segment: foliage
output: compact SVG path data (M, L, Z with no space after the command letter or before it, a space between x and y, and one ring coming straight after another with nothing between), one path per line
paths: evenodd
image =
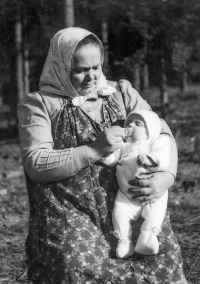
M188 0L133 0L119 1L115 0L103 1L91 0L75 1L78 11L88 10L89 20L88 25L100 36L100 24L103 17L108 22L109 30L109 36L110 56L111 62L121 61L123 67L120 73L126 70L125 63L123 58L147 61L151 69L151 74L156 76L156 70L160 70L159 61L161 58L165 58L168 77L169 80L176 78L179 79L179 75L185 67L191 80L199 78L199 72L194 64L194 57L200 57L199 49L197 48L200 36L200 21L199 16L200 4L198 0L186 1ZM144 50L145 40L147 41L147 50ZM81 19L79 19L79 23L82 24Z
M81 0L83 1L74 0L75 18L75 25L86 28L94 32L101 38L101 25L103 19L108 23L110 63L114 79L132 72L126 65L126 61L129 59L134 61L141 60L149 65L153 85L160 79L157 75L160 71L160 61L163 57L166 61L166 71L169 81L174 79L178 80L179 73L184 69L187 71L189 80L200 81L200 71L197 63L200 58L200 20L199 16L200 6L199 0L193 0L189 1L185 0L127 0L123 1L115 0ZM64 28L65 24L64 17L64 0L28 0L0 0L0 12L1 22L0 31L1 51L0 58L2 65L8 70L6 74L0 69L2 75L4 80L10 81L9 77L12 70L13 58L15 54L14 37L14 25L17 14L21 15L23 26L23 34L28 36L28 44L30 52L31 68L31 90L36 89L39 75L41 71L47 52L49 45L49 40L57 30ZM121 68L116 68L116 64L120 63Z

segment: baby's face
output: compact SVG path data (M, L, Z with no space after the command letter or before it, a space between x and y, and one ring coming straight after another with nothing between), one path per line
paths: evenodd
M136 114L131 114L133 115L130 115L126 123L125 128L127 129L128 133L128 134L125 140L128 142L134 143L134 142L139 140L140 141L148 139L148 132L145 121L144 120L140 115Z

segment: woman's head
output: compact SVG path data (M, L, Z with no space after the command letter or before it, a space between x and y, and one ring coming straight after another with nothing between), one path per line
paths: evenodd
M85 29L72 27L62 30L55 34L51 41L49 51L42 74L40 78L39 89L56 94L73 98L81 94L83 94L90 89L84 88L80 85L82 81L78 75L74 77L74 70L76 66L87 63L91 69L89 73L95 73L95 78L93 83L89 80L93 89L98 85L99 79L102 73L103 51L103 47L101 42L95 35ZM95 65L99 65L98 73ZM88 60L90 56L92 60Z
M103 46L101 42L94 34L91 34L89 35L84 38L78 43L74 52L75 54L81 47L85 46L89 46L87 45L97 47L100 51L102 64L103 64L104 54L104 50Z
M97 86L99 82L102 73L103 53L103 47L99 40L93 35L89 35L79 42L73 54L71 65L71 69L70 76L73 86L77 92L82 94L87 93L94 90Z

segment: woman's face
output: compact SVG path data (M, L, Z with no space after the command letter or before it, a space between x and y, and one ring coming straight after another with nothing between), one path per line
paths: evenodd
M85 94L90 93L88 92L93 91L98 84L102 71L102 65L101 54L100 49L96 46L94 46L89 44L84 46L83 46L75 52L73 56L70 76L72 84L77 92L85 92Z

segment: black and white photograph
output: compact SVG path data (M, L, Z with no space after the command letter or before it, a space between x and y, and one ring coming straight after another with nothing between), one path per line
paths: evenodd
M0 284L200 284L200 47L200 0L194 0L0 0Z

